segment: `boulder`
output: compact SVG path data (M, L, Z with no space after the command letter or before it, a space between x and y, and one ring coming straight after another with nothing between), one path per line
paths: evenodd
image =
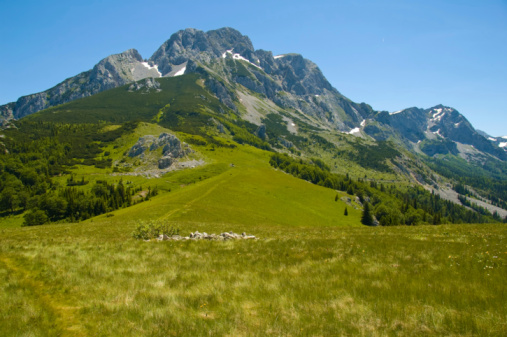
M170 156L164 156L158 160L158 168L161 169L165 169L169 167L174 163L175 159Z

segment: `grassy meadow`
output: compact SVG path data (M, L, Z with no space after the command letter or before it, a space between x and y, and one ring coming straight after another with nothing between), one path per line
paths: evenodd
M147 180L146 184L159 187L162 192L148 201L78 223L21 227L21 215L0 220L0 336L392 336L507 336L507 296L505 282L507 278L507 227L501 224L372 228L359 225L362 211L335 199L336 192L295 178L268 166L269 153L247 146L213 149L204 146L198 150L209 164ZM130 235L141 221L158 221L178 227L182 236L197 231L217 234L224 231L245 232L257 236L258 240L217 242L211 241L137 241ZM79 174L91 179L97 179L97 172L83 170ZM127 177L135 182L141 177ZM347 205L349 216L343 215Z

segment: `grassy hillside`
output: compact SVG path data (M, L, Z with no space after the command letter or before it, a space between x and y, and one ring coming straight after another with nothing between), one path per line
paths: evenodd
M374 335L474 335L503 336L507 331L506 293L503 281L507 275L506 229L505 225L475 225L372 228L359 225L360 211L348 206L349 216L344 215L345 203L335 200L336 192L293 177L269 166L269 153L244 144L234 149L206 146L196 146L209 165L170 173L161 177L137 182L160 186L164 192L142 203L78 223L23 227L4 220L0 225L0 300L0 335L5 336L121 336L185 336ZM133 239L131 233L141 221L160 221L177 227L184 236L196 230L211 233L231 231L256 235L258 240L218 242L201 241L169 242L146 242ZM102 171L86 169L80 172L90 179ZM123 177L134 181L141 177Z
M6 130L2 142L6 149L0 158L1 190L0 245L0 336L211 336L446 335L506 336L507 303L504 281L507 275L506 226L501 224L465 225L457 226L367 227L360 225L361 206L353 201L347 204L340 198L370 197L372 205L389 216L423 220L432 210L426 205L448 207L425 190L410 187L407 179L397 180L396 171L373 152L386 153L393 159L399 154L387 143L374 148L344 136L336 136L333 143L318 135L302 134L295 138L283 130L284 121L269 114L269 139L262 140L254 135L256 126L241 120L202 87L198 78L193 75L160 80L161 91L129 91L127 86L35 114L18 124L19 129ZM157 171L157 159L162 149L144 151L144 157L128 155L129 150L144 135L156 136L168 132L189 143L194 151L181 160L193 160L190 168L172 171ZM259 240L150 242L133 239L132 234L139 224L151 222L167 224L179 229L182 236L197 231L217 234L226 231L256 235ZM94 205L117 204L87 217L62 214L63 192L84 196L77 204L91 199ZM23 214L38 208L53 217L54 223L22 228ZM328 178L321 182L329 187L345 180L356 190L351 194L298 179L321 171ZM289 165L276 169L270 165L274 150L293 154ZM277 135L289 137L302 151L291 151L279 144ZM120 205L115 197L121 185L133 193ZM358 164L374 157L369 167L358 169ZM109 189L109 197L100 199L98 192ZM17 192L18 199L9 198Z

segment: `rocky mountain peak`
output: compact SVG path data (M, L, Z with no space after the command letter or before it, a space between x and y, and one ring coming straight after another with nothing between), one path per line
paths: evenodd
M163 75L169 74L173 69L173 67L184 63L190 59L207 63L213 59L221 56L226 50L233 50L248 59L252 59L254 49L251 41L248 37L243 35L235 29L227 27L206 32L191 28L181 30L174 34L154 53L150 59L153 63L159 65L159 69Z

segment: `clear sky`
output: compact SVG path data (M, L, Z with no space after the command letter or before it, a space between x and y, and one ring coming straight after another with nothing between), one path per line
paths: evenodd
M413 106L428 108L441 103L456 108L476 127L494 136L507 135L507 0L456 0L304 1L263 1L199 1L117 0L57 1L0 0L0 105L17 100L20 96L45 90L68 78L91 68L106 56L135 47L144 58L149 58L163 42L178 30L191 27L206 31L227 26L232 27L249 36L256 49L272 50L274 54L297 52L316 63L333 86L353 101L369 103L376 110L394 111Z

